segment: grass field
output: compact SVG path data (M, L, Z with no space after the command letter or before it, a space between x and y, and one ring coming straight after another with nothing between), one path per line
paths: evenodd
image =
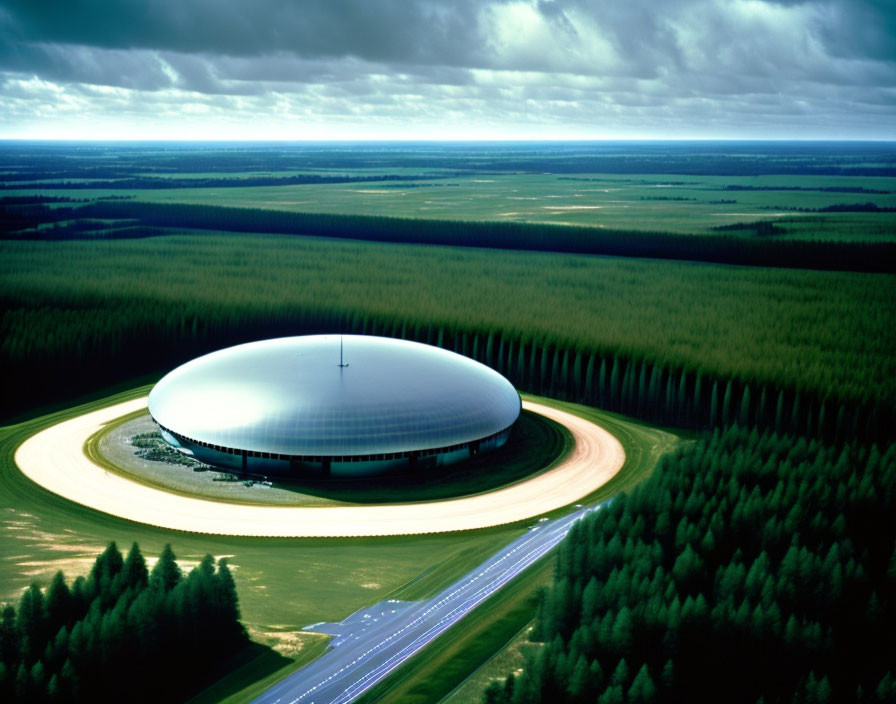
M610 143L523 144L337 145L242 145L236 149L193 144L158 150L149 145L123 145L84 152L61 145L0 144L0 165L7 197L40 194L82 200L124 195L146 201L190 203L322 213L381 215L420 218L530 222L579 225L602 228L705 234L717 226L755 220L774 220L786 230L780 237L834 240L892 240L896 235L896 213L826 213L811 218L794 210L869 203L886 210L896 207L895 154L888 143ZM341 183L289 183L287 179L299 177L382 180Z
M854 214L829 213L817 218L817 236L790 208L821 208L837 204L873 202L880 207L896 208L896 178L801 177L726 177L712 176L583 174L574 177L551 174L492 174L439 180L417 187L362 183L265 187L156 190L126 193L145 201L177 202L311 212L381 215L420 218L515 221L702 234L717 226L765 219L780 220L786 229L793 227L797 236L818 239L896 238L896 213L866 214L860 220L871 226L867 232L856 226ZM860 188L889 191L885 194L860 194L811 190L728 190L729 186L760 188Z
M339 621L359 608L386 598L418 599L430 596L524 531L525 525L466 533L381 539L325 540L276 539L246 539L176 533L139 525L80 507L47 492L24 478L13 465L12 456L19 443L37 430L69 417L145 394L145 388L140 388L0 430L0 601L13 600L33 579L47 584L54 571L62 569L70 578L85 571L110 539L125 547L138 540L145 555L153 557L170 541L182 564L193 565L207 552L228 557L236 577L244 620L256 642L276 647L291 660L286 665L267 652L244 664L248 669L221 686L240 692L256 675L271 678L285 674L319 649L319 636L295 633L303 626L320 621ZM651 458L667 447L672 436L595 411L620 438L631 458L622 471L634 481L652 468ZM235 694L237 702L249 697Z
M532 222L617 229L707 234L715 227L770 219L787 231L782 237L824 240L883 241L896 239L896 213L800 213L795 209L819 209L842 204L873 203L880 208L896 208L896 178L829 176L692 176L652 174L496 174L465 175L433 180L402 182L367 182L295 185L153 189L79 189L74 196L91 199L113 196L127 196L149 202L182 203L303 212L374 215L431 219ZM52 196L72 196L72 190L41 188L8 191L12 196L37 192ZM208 174L194 174L195 179Z

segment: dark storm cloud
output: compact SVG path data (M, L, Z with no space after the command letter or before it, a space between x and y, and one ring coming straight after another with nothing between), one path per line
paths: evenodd
M564 67L536 45L527 53L518 51L502 57L484 24L482 8L507 6L508 2L410 0L67 0L0 0L0 67L21 72L31 71L51 78L150 88L169 83L157 62L145 58L122 62L119 56L85 50L135 50L201 57L201 61L165 60L183 65L183 78L198 90L216 90L228 75L208 65L222 57L258 59L253 79L305 82L307 77L289 57L314 61L352 58L414 73L419 67L488 68L579 72L600 74L608 68L571 60ZM583 20L595 24L622 64L612 70L639 77L653 77L686 70L685 52L696 41L705 54L722 54L740 45L745 73L770 61L763 27L752 25L737 8L737 2L698 0L535 0L534 7L557 35L585 41L579 29ZM815 10L804 29L807 40L817 42L829 55L890 61L896 59L896 4L889 0L768 0L767 5ZM793 47L772 47L772 57L784 50ZM111 63L108 71L94 64ZM111 78L115 71L130 78ZM267 66L270 76L261 75Z
M3 4L21 41L67 44L122 49L137 48L236 56L254 56L282 51L305 57L331 57L352 56L375 61L458 63L476 53L482 38L477 34L477 2L465 0L448 4L425 0L175 0L4 0Z
M659 119L675 125L729 122L735 130L746 121L738 114L749 111L751 123L774 126L777 117L819 113L819 124L885 122L885 109L896 101L896 2L890 0L373 0L0 0L0 112L18 116L63 109L45 102L68 90L72 106L140 115L140 110L176 113L180 104L241 120L268 111L326 121L343 114L361 124L366 116L415 115L422 119L480 120L489 124L606 125L651 124Z

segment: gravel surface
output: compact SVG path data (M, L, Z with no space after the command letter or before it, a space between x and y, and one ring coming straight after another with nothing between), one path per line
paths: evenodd
M257 481L247 481L229 473L219 471L194 461L194 466L145 459L139 456L140 449L131 443L134 436L146 433L158 433L158 428L149 413L119 426L104 436L99 444L99 452L114 465L138 480L169 490L212 499L245 503L259 503L294 506L336 505L340 502L327 498L321 498L278 485L270 486Z

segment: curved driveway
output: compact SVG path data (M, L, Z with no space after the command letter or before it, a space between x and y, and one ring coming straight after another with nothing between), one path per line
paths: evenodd
M492 492L452 500L371 506L296 507L235 504L177 495L128 480L91 462L82 451L86 440L110 421L146 407L145 397L82 415L41 431L24 442L15 453L15 462L26 476L49 491L96 510L122 518L167 529L222 535L278 537L350 537L419 534L477 529L521 521L567 506L598 489L618 472L626 459L621 444L608 431L578 416L540 404L524 402L523 407L564 425L572 434L575 444L570 454L552 468L532 478Z

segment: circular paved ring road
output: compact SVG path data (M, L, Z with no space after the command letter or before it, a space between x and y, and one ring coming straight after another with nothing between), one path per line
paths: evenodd
M91 462L83 452L85 441L109 422L147 406L145 397L79 416L48 428L27 439L16 451L15 461L22 472L34 482L60 496L93 509L122 518L167 529L210 534L269 537L351 537L405 535L457 531L484 528L521 521L567 506L598 489L620 470L626 458L620 442L608 431L578 416L540 404L524 402L523 407L562 424L573 434L574 449L552 468L532 478L492 492L448 500L391 505L314 507L268 506L229 503L178 495L128 480Z

